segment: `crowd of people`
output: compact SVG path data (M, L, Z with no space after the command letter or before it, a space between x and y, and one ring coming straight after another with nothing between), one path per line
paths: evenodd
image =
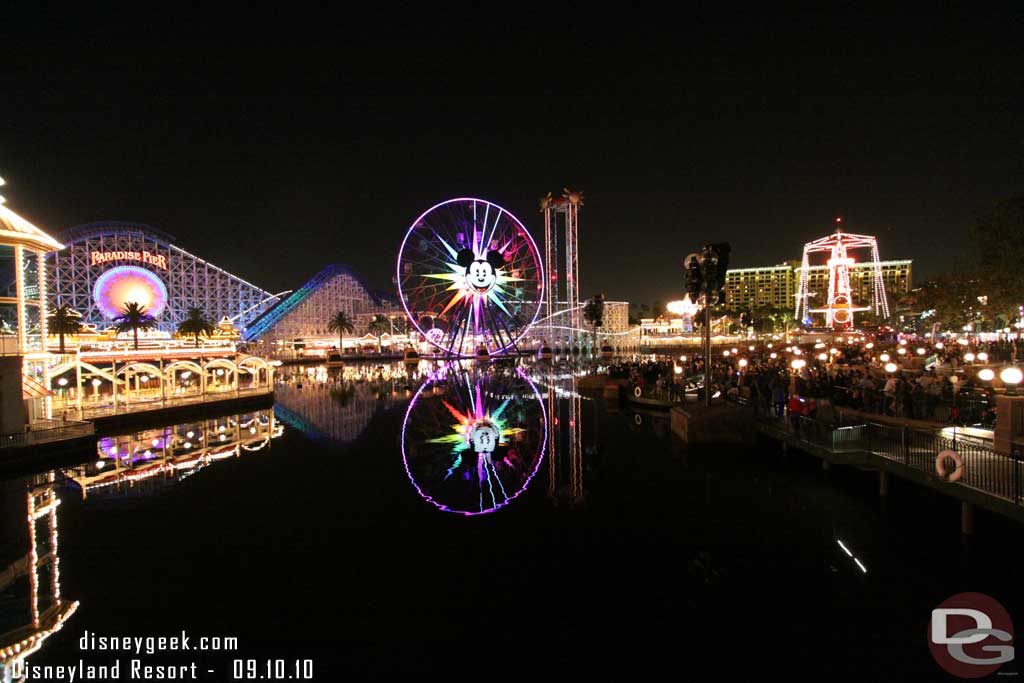
M612 377L628 378L632 385L644 387L656 396L680 402L688 389L701 395L706 385L714 397L749 402L759 415L777 417L800 415L832 421L837 406L875 414L954 424L979 424L990 427L995 421L995 399L991 383L980 380L973 364L983 357L988 364L1016 362L1016 344L1012 340L964 345L957 343L931 345L921 340L890 337L869 342L860 340L828 347L821 343L789 344L779 341L748 344L740 348L716 348L713 352L709 382L703 383L706 361L699 352L618 362L608 368ZM793 368L793 360L803 360L803 367ZM895 372L885 369L888 362L896 364ZM892 358L881 355L887 350Z

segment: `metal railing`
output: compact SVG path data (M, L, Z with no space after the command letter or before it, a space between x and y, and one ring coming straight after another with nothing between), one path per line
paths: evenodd
M94 431L93 423L78 421L42 420L33 422L27 431L0 435L0 448L15 448L36 445L91 435Z
M1024 458L1017 449L1013 454L999 453L991 446L972 440L951 438L938 431L919 430L904 426L871 422L842 426L803 416L770 417L761 415L759 419L786 431L804 442L827 448L834 452L867 452L939 478L937 460L943 451L952 451L962 463L962 469L955 481L950 481L950 486L965 486L1019 505L1024 504L1024 492L1022 488L1024 473ZM947 475L953 471L956 465L950 457L950 462L942 463Z

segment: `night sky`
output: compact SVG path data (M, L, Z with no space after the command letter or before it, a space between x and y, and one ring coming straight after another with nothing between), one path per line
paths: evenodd
M289 17L264 17L281 28L272 35L222 21L170 28L139 17L52 16L24 20L6 35L1 71L0 172L9 206L53 233L77 224L106 219L143 222L176 235L179 245L269 290L293 289L329 262L348 262L376 286L391 291L394 258L406 227L421 211L454 195L485 197L514 212L540 240L544 234L537 198L568 185L587 195L580 219L582 293L646 302L679 296L681 258L707 241L732 241L734 266L765 265L800 256L802 243L826 234L839 214L849 230L877 235L883 258L914 258L916 281L971 259L965 236L975 217L1009 194L1024 191L1024 22L1019 11L958 16L828 15L694 17L685 27L669 16L617 14L598 16L550 6L545 14L508 8L501 19L470 14L413 17L391 6L378 15L295 23Z

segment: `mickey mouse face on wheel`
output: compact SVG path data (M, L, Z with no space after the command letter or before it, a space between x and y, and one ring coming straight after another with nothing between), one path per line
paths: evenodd
M457 263L466 270L466 282L470 290L479 294L485 294L492 288L496 281L498 270L505 265L505 260L501 253L495 250L488 251L485 259L478 259L471 249L462 249L457 256Z
M479 453L493 453L500 442L500 435L496 427L489 422L485 421L481 421L474 425L470 431L470 442L475 452Z

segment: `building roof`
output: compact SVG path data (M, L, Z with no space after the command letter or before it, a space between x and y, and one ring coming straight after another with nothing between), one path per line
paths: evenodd
M63 248L62 244L40 229L2 204L0 204L0 240L9 241L41 251L55 251Z

